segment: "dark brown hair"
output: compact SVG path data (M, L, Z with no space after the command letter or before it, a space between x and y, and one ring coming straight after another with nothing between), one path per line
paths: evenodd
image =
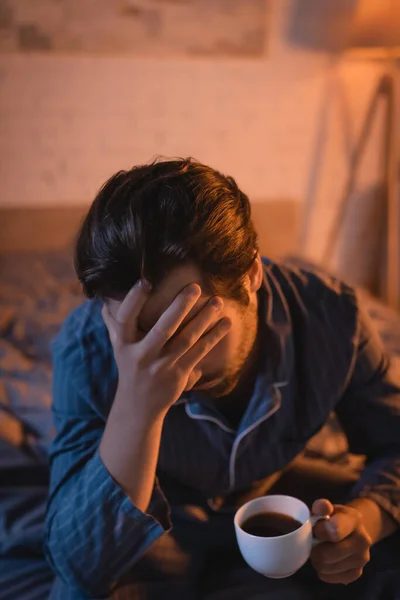
M75 268L87 298L122 299L139 278L146 278L155 288L170 270L191 261L201 270L208 293L225 296L245 304L249 301L243 285L243 278L253 262L258 250L257 236L252 223L248 197L238 188L235 180L191 159L156 161L148 165L138 166L128 171L120 171L110 178L99 191L78 233L75 255Z

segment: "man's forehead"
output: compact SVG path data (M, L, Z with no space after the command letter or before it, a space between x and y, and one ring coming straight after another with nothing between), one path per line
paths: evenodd
M151 328L162 314L165 312L179 294L184 292L184 288L191 283L196 283L202 288L203 282L200 273L197 268L191 265L187 265L179 268L168 274L159 286L150 294L149 298L142 308L139 317L139 323L142 328L147 329ZM209 299L209 295L202 290L202 294L198 301L184 320L185 323L194 316ZM121 302L109 299L108 304L111 314L116 317Z
M154 325L161 316L168 308L182 291L182 289L175 293L165 293L156 292L151 296L142 309L139 316L139 324L143 329L147 330L154 326ZM205 304L209 297L203 293L197 302L186 316L182 324L184 324L194 317Z

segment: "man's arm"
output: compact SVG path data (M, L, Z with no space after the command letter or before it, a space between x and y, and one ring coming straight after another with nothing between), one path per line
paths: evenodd
M81 595L82 590L94 597L108 594L114 583L135 564L142 554L160 537L171 528L168 504L158 484L154 478L151 499L146 511L141 511L111 475L105 466L98 451L99 444L104 431L105 423L92 409L86 385L80 385L83 366L73 360L67 368L66 357L56 351L54 355L54 415L57 434L50 453L51 473L50 491L46 519L45 544L46 555L53 569L70 587L78 590L76 596Z
M383 348L382 344L367 315L361 311L359 315L359 325L356 361L350 382L342 398L336 408L336 412L348 439L350 452L366 455L366 467L352 493L351 505L358 508L365 518L365 522L374 542L392 533L399 527L400 521L400 364L390 360Z
M383 350L382 346L367 317L360 313L355 364L350 383L335 410L348 437L350 451L366 455L366 467L353 490L352 498L345 506L332 504L327 500L319 500L314 503L313 510L316 515L331 515L330 520L317 523L314 534L324 543L313 549L311 559L321 579L329 583L350 583L359 577L370 557L370 546L398 530L400 521L400 373L390 361Z
M222 299L215 297L208 301L196 315L184 324L185 319L200 298L201 290L198 284L189 284L177 296L146 335L142 336L137 326L137 320L148 297L149 288L139 284L134 287L119 306L115 317L111 314L106 304L103 308L102 314L108 329L119 373L118 389L99 449L102 460L113 477L126 492L138 508L145 511L150 500L156 469L164 417L171 406L185 391L193 387L202 374L197 364L226 334L231 326L228 318L216 320L223 306Z
M228 318L215 321L223 305L222 299L213 298L177 333L183 321L200 296L201 291L199 285L190 285L181 292L144 337L139 334L137 319L149 293L149 289L137 284L127 295L113 318L105 304L102 312L109 334L118 371L118 388L105 426L95 411L96 403L101 405L104 399L98 397L99 381L106 376L103 364L94 373L92 361L82 359L82 349L72 330L67 327L63 336L72 340L54 354L54 401L57 435L52 451L51 492L47 515L47 554L54 569L70 586L83 589L93 595L107 594L150 545L171 526L166 502L156 480L156 468L164 417L169 408L200 376L197 364L226 334L231 326Z

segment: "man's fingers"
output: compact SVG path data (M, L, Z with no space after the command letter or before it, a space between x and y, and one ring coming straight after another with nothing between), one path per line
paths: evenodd
M202 375L202 371L199 369L194 369L191 373L188 379L187 384L185 387L184 391L188 391L192 389L196 384L198 382Z
M131 343L135 341L136 335L136 321L143 307L149 296L151 289L150 284L144 280L139 280L130 290L119 307L116 317L116 323L115 327L120 338L124 343Z
M331 525L332 518L318 521L314 527L313 531L316 538L321 541L328 542L333 542L337 541L337 530L335 525Z
M352 540L349 538L340 543L325 542L314 547L311 554L311 561L316 570L320 570L325 565L332 565L340 562L350 557L354 554L354 545Z
M314 547L311 553L311 561L320 579L328 583L338 583L347 584L358 579L362 573L363 568L370 558L370 539L362 524L362 518L359 512L351 507L339 505L332 505L325 500L320 500L313 504L313 512L321 514L324 509L335 509L328 520L318 522L314 528L314 532L318 539L325 542Z
M197 284L190 284L183 289L176 297L169 307L160 317L155 325L146 335L142 342L147 352L151 349L160 350L175 333L187 315L197 302L201 294L201 287Z
M113 346L117 339L117 334L114 320L112 317L106 304L104 304L101 311L102 316L108 331L111 342Z
M319 540L325 541L338 542L343 540L349 536L359 525L359 514L354 510L340 505L336 505L334 507L329 503L334 512L330 512L331 517L327 520L317 522L314 528L314 533ZM313 512L317 502L322 503L328 503L326 500L319 500L314 503L313 508Z
M331 564L335 564L356 554L363 557L369 555L370 542L358 529L349 536L340 542L325 542L314 547L311 554L311 559L317 571L323 565Z
M351 569L346 571L339 574L326 575L322 574L318 574L319 578L323 581L327 583L334 584L344 584L346 585L356 580L361 576L363 571L362 568L357 568L355 569Z
M212 329L216 322L216 320L223 307L223 301L217 297L213 297L208 301L194 318L184 326L184 328L178 333L174 339L170 340L165 349L167 354L175 361L188 352L197 342L203 336L205 336L207 331Z
M326 522L326 527L331 535L330 540L333 542L339 542L346 539L348 536L356 530L360 523L360 516L355 510L340 506L335 506L335 511L329 522L329 528Z
M324 499L319 499L314 502L312 506L312 514L316 516L329 516L334 512L334 508L332 504L329 500L322 498Z
M312 515L320 517L329 517L334 513L334 508L332 504L329 500L325 499L318 499L313 503L312 508ZM331 541L331 536L329 530L325 527L330 522L330 518L329 520L321 520L316 523L313 529L314 534L319 540L326 541Z
M179 364L184 368L194 368L204 356L208 354L213 347L227 334L230 329L232 324L229 318L225 317L219 321L211 330L197 341L195 345L186 352L179 360Z
M369 550L365 550L363 553L357 554L353 554L349 556L344 555L342 559L337 562L331 563L324 563L320 564L318 561L312 560L312 564L319 574L324 574L328 575L339 574L346 571L350 569L363 568L367 563L370 559Z

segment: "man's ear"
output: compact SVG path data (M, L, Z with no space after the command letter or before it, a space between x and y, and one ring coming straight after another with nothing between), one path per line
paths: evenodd
M262 284L263 278L263 271L260 253L258 252L256 257L249 270L247 274L248 279L249 291L251 293L256 293L260 288Z

